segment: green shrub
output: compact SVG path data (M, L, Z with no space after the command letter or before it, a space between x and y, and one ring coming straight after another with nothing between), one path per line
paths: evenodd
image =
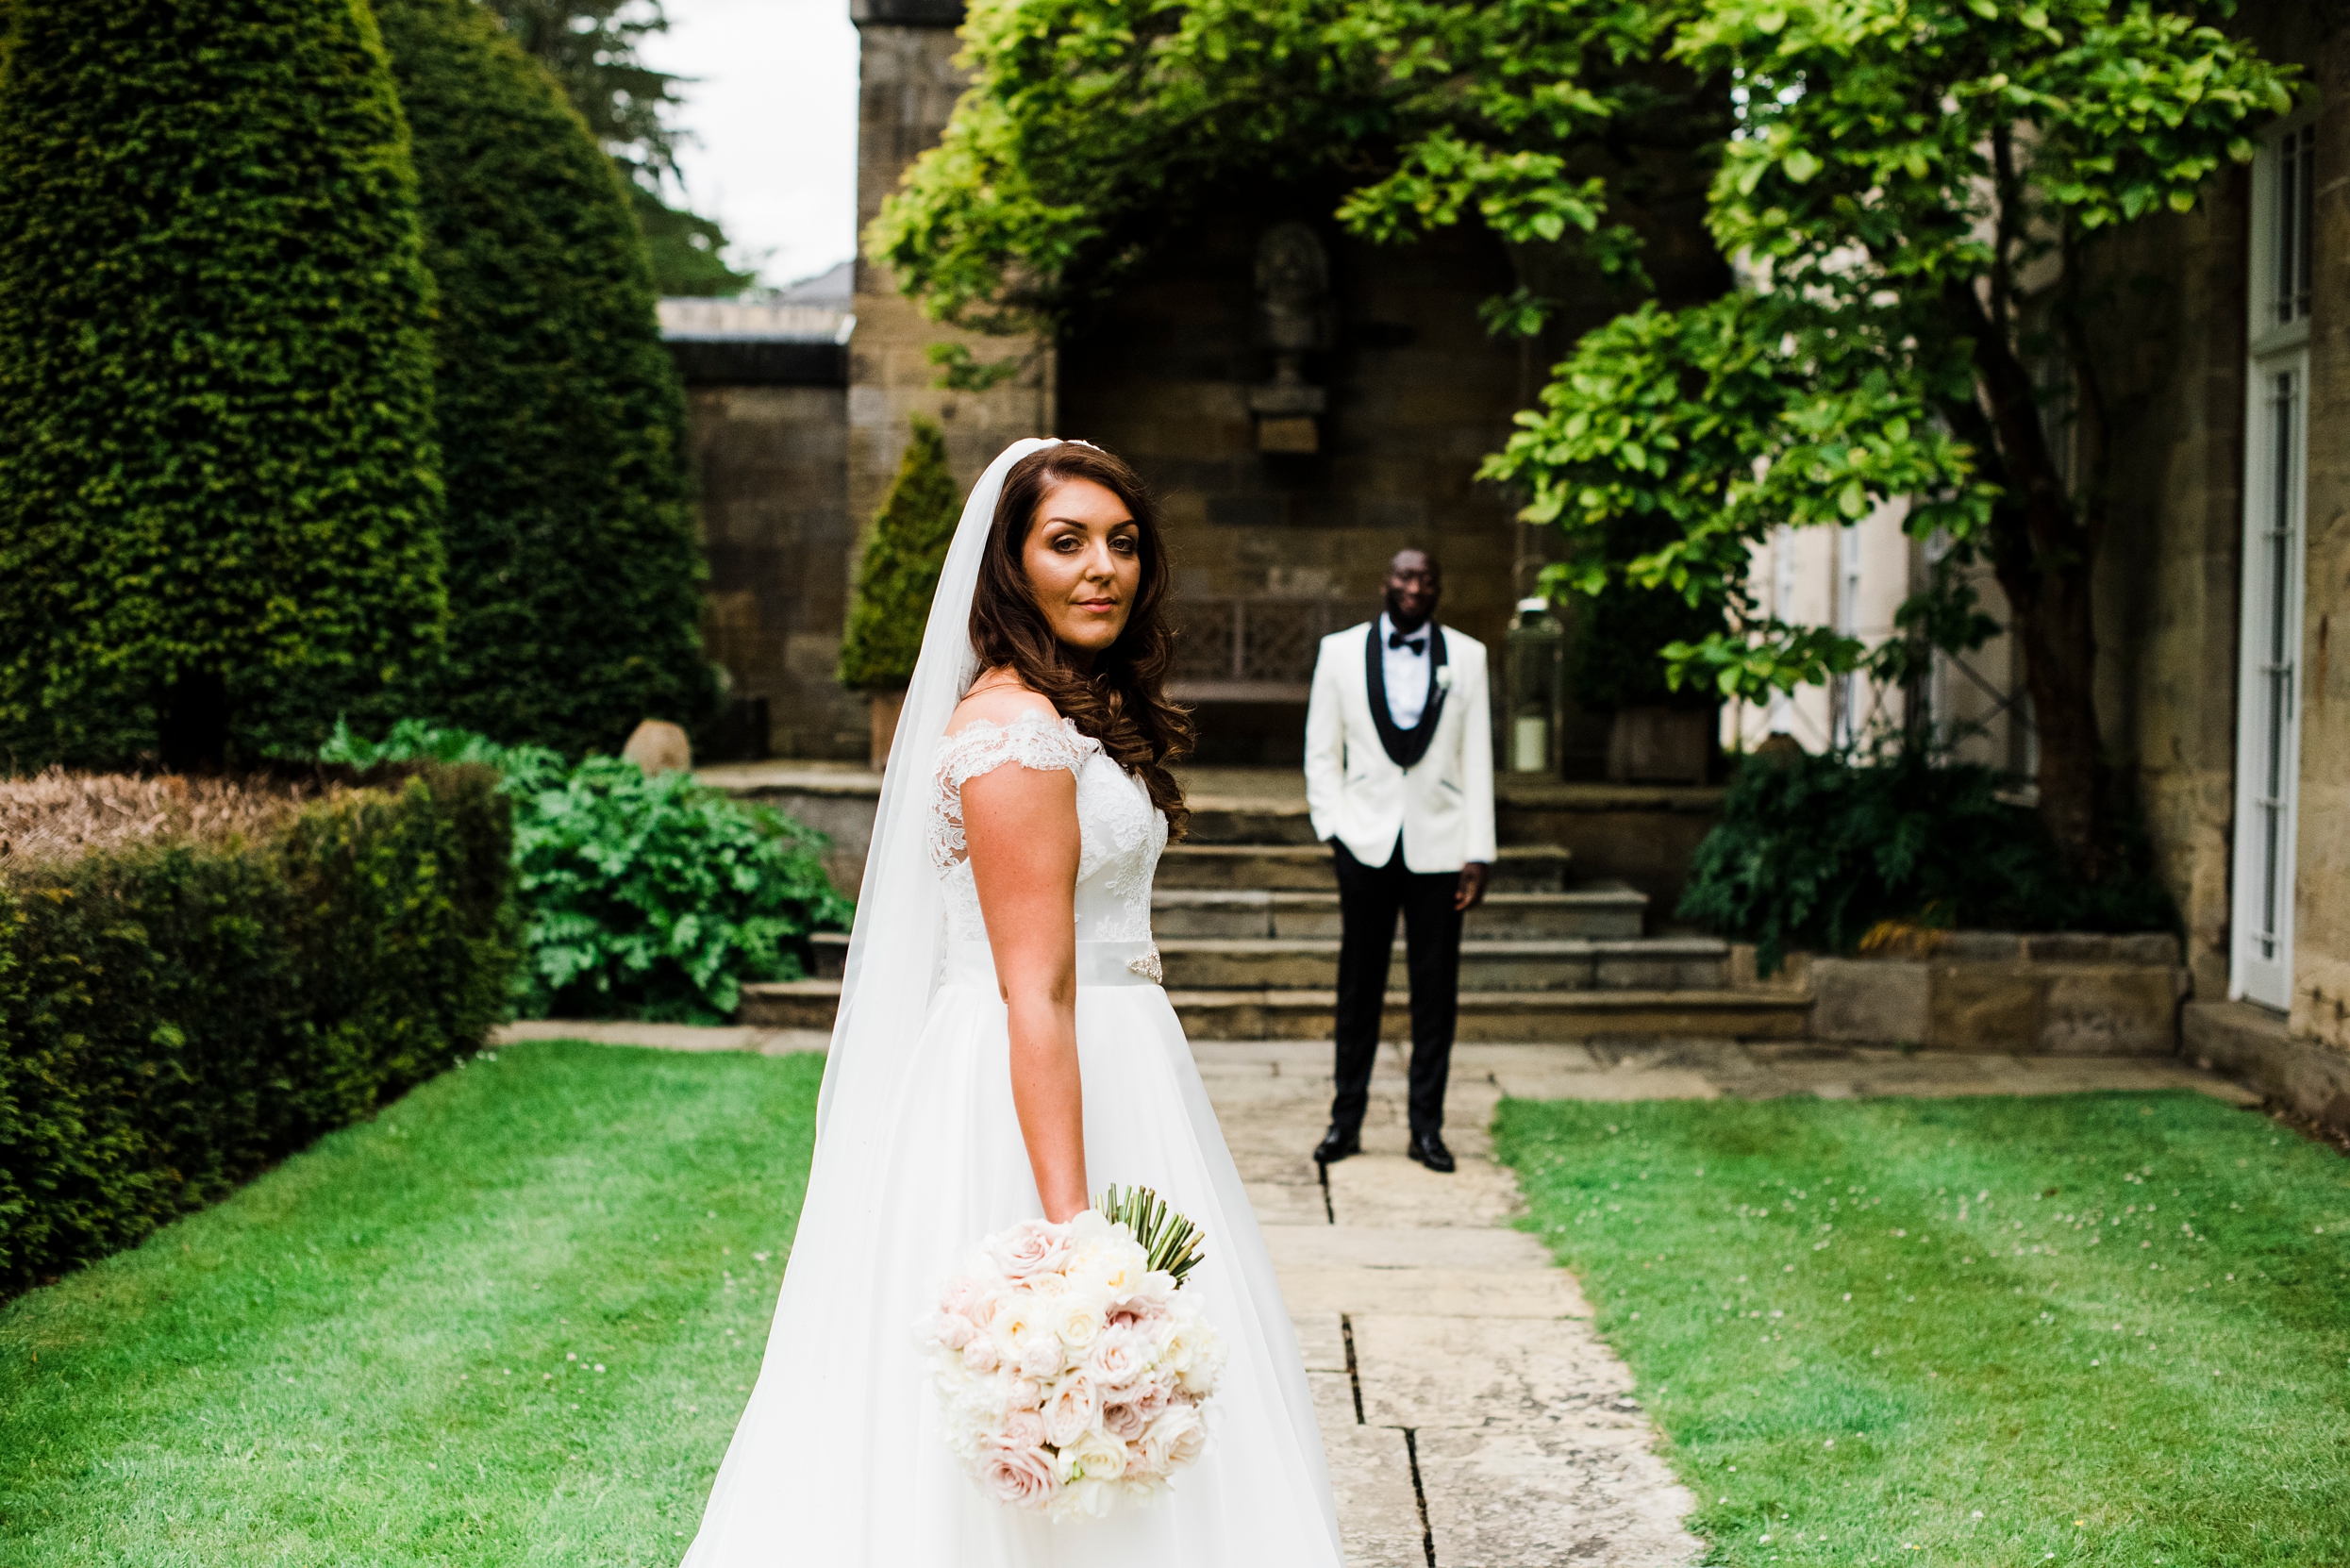
M1925 926L2023 930L2145 931L2178 928L2175 905L2149 869L2142 833L2126 836L2133 857L2124 871L2093 886L2069 877L2035 810L2000 800L2003 776L1978 766L1941 765L1923 748L1893 748L1869 759L1831 754L1751 758L1742 765L1725 797L1722 820L1697 847L1678 913L1729 938L1755 942L1763 972L1775 970L1790 948L1848 953L1879 922L1899 921Z
M430 279L424 266L407 129L368 8L346 0L10 0L0 55L0 765L110 764L154 751L182 761L318 742L340 711L371 712L438 651L443 622L438 464L431 442Z
M11 856L0 879L0 1294L117 1250L475 1050L505 1010L514 967L508 810L487 768L428 766L379 787L342 791L265 815L247 831L173 833L57 859Z
M1616 578L1595 594L1572 597L1574 618L1569 667L1570 685L1581 708L1592 712L1612 712L1628 708L1709 709L1718 702L1718 692L1702 684L1686 684L1676 691L1668 684L1662 649L1677 642L1698 642L1724 626L1723 608L1712 602L1692 607L1672 587L1642 588ZM1605 548L1608 559L1622 560L1659 548L1677 535L1668 521L1651 518L1618 521L1608 528Z
M852 691L886 692L905 690L916 664L931 602L947 550L959 518L960 497L948 464L942 432L935 422L914 415L910 438L890 492L878 513L858 570L837 678L840 684Z
M714 707L715 687L698 638L702 557L684 486L684 394L659 335L648 254L622 175L551 76L474 0L377 0L375 9L412 128L427 260L440 291L435 338L437 417L446 490L445 546L451 623L445 662L415 692L410 708L512 743L539 743L571 753L617 749L639 721L653 716L693 726Z
M591 757L574 766L545 748L506 748L475 735L408 721L379 743L363 742L339 728L324 759L367 767L410 757L486 763L500 770L514 809L514 855L527 954L520 978L519 1008L525 1016L637 1017L698 1024L731 1020L744 981L798 978L804 972L803 941L811 930L845 927L852 907L831 889L817 855L826 841L773 809L736 801L680 772L647 776L625 758Z

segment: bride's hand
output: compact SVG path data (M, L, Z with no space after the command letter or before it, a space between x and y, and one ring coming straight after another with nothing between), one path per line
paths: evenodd
M1041 770L1011 763L968 780L961 792L968 855L1008 1013L1012 1095L1046 1219L1064 1223L1088 1206L1080 1077L1075 1026L1075 891L1080 850L1074 776L1066 769Z

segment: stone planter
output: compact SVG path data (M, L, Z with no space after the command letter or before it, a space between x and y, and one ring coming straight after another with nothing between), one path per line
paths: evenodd
M905 699L905 691L870 693L871 749L870 759L872 770L877 773L885 770Z
M1718 719L1713 709L1691 710L1645 707L1623 709L1616 713L1609 734L1608 776L1612 782L1663 782L1701 785L1707 781Z
M1820 1040L1990 1054L2104 1056L2175 1055L2179 1047L2179 1007L2192 988L2175 938L2160 934L2122 935L1956 932L1928 934L1929 951L1850 959L1814 957L1808 969L1813 997L1812 1034Z

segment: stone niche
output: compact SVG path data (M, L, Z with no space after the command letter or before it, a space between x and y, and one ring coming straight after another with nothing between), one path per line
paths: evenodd
M1430 549L1445 569L1442 621L1484 642L1496 656L1513 607L1519 541L1506 496L1473 477L1481 459L1506 442L1522 392L1521 352L1483 332L1475 306L1513 285L1500 247L1481 233L1444 230L1414 245L1375 249L1299 215L1332 211L1335 192L1239 192L1163 243L1116 295L1062 337L1058 357L1059 433L1092 440L1130 460L1160 496L1175 573L1175 616L1182 634L1177 692L1198 709L1201 762L1289 764L1300 759L1307 688L1320 637L1377 613L1386 561L1404 546Z

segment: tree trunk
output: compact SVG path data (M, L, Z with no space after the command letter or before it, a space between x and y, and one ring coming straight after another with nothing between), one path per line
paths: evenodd
M1989 542L1994 573L2010 604L2009 628L2022 646L2038 750L2039 812L2069 871L2090 881L2101 880L2112 866L2099 809L2105 794L2095 697L2096 659L2092 592L2097 536L2078 512L2050 449L2030 375L1979 303L1971 285L1953 283L1944 292L1950 313L1972 342L1982 402L1945 408L1955 430L1976 447L1981 471L2007 492L1993 511Z

